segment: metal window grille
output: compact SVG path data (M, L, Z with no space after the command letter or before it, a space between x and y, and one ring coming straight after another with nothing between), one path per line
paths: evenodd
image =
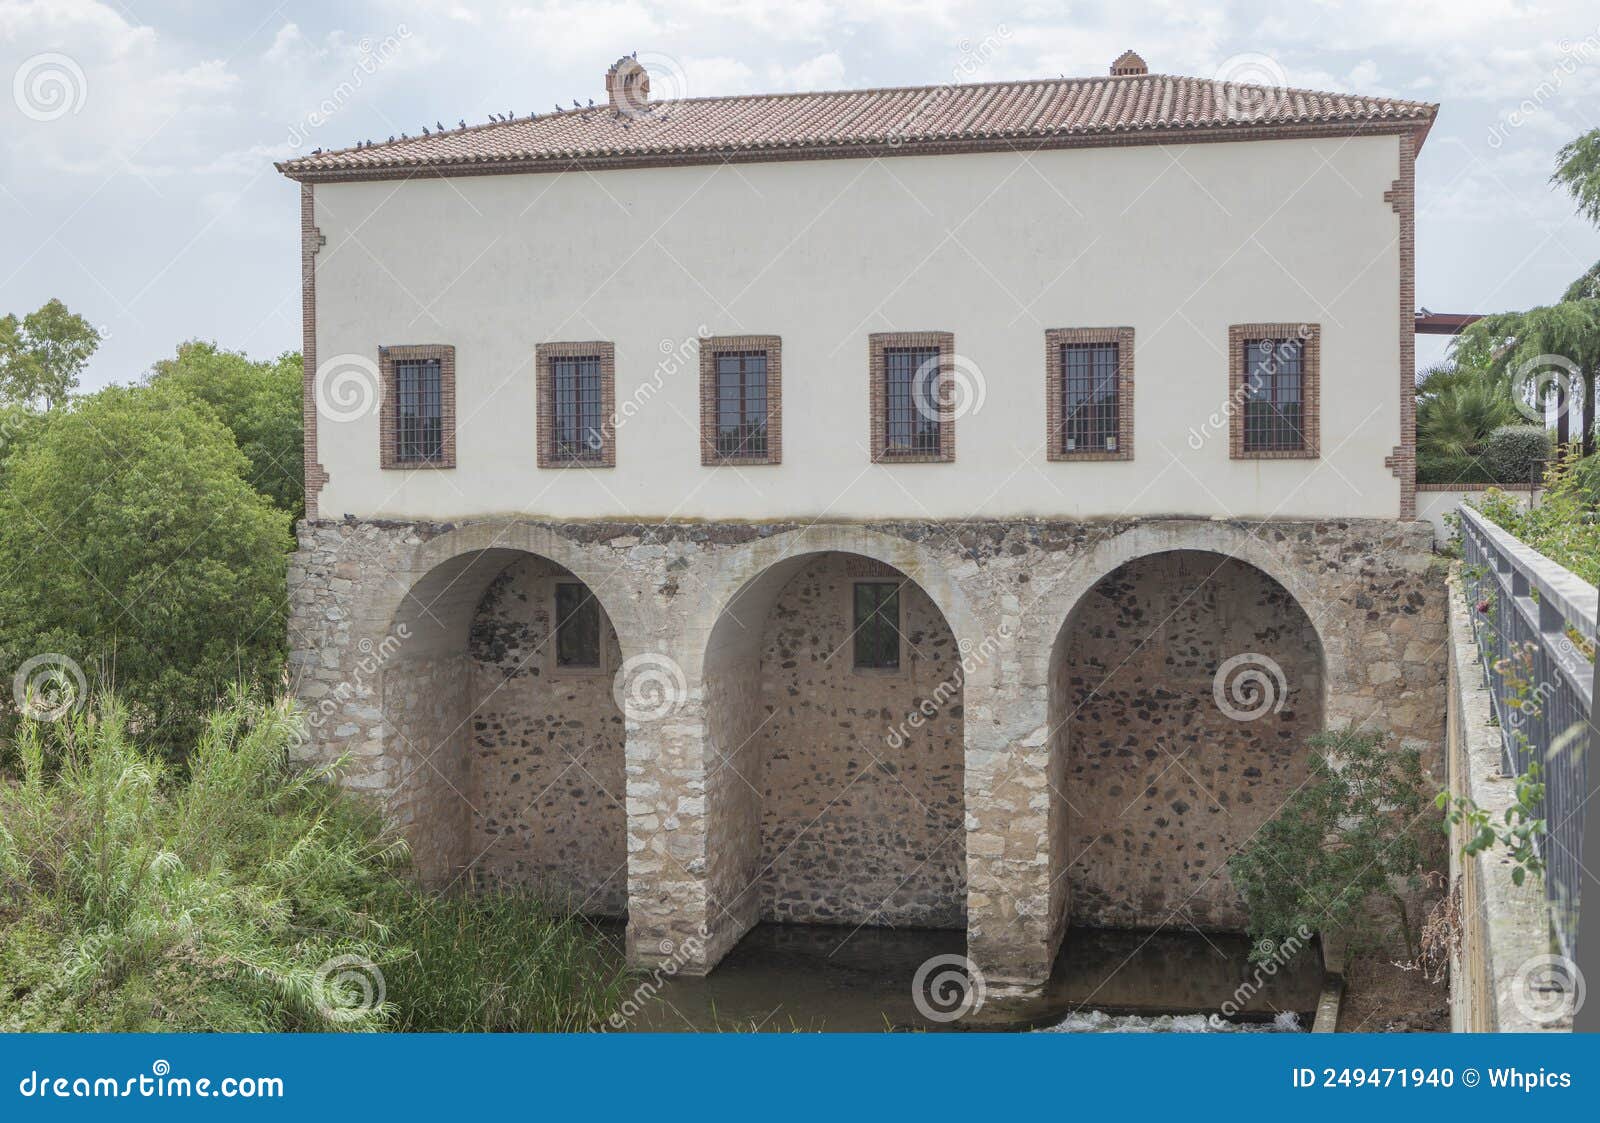
M1063 452L1117 452L1120 433L1119 345L1115 342L1101 343L1066 344L1062 347L1063 395Z
M1296 451L1304 449L1303 346L1301 340L1260 339L1244 341L1244 447L1246 451Z
M854 587L853 666L858 669L892 670L900 667L899 582L857 582Z
M597 356L552 357L550 375L553 396L552 455L559 460L596 461L603 459L605 435L604 431L601 357Z
M578 582L558 582L555 592L556 628L556 659L558 668L598 668L601 664L599 604L585 584Z
M890 454L939 454L941 434L939 397L940 355L938 348L912 347L889 347L884 350L885 451Z
M716 357L716 448L718 455L726 457L765 457L768 451L767 434L767 358L766 351L719 352Z
M395 362L396 394L396 432L395 459L404 463L423 463L441 458L443 452L442 404L441 389L442 381L441 362L437 359L408 359Z

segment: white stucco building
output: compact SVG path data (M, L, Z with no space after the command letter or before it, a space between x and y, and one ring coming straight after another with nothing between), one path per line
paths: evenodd
M1005 981L1038 983L1072 923L1239 925L1225 860L1304 771L1303 736L1332 720L1376 721L1431 752L1442 733L1442 604L1423 576L1431 533L1415 521L1413 375L1414 164L1436 106L1155 75L1130 51L1100 78L659 101L633 59L617 61L598 105L310 154L279 166L302 185L308 514L292 576L294 642L317 755L352 754L351 784L384 799L430 879L493 878L567 893L584 910L627 915L633 953L708 969L755 922L964 925L977 966ZM1277 696L1261 715L1230 713L1219 676L1238 654L1265 658Z

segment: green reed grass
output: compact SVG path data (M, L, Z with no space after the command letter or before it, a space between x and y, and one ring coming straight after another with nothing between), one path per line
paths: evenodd
M267 702L238 691L214 713L182 766L167 765L156 750L142 746L124 708L111 696L57 723L20 720L12 743L0 748L0 1030L47 1031L545 1030L585 1028L605 1016L627 979L598 932L528 899L507 894L438 899L415 888L402 842L381 830L375 811L331 784L336 768L304 769L288 759L303 720L287 701ZM339 959L360 964L367 988L326 966Z

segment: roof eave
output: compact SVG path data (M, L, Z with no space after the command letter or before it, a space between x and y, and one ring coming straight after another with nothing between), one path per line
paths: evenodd
M1418 126L1414 131L1414 142L1413 155L1419 154L1427 138L1436 119L1440 105L1435 103L1429 105L1429 110L1424 119L1420 117Z
M277 172L300 183L341 182L410 178L429 174L450 178L502 174L537 174L569 170L604 170L668 166L950 154L1136 146L1150 144L1291 139L1311 137L1412 134L1419 152L1439 108L1430 104L1425 115L1341 121L1169 125L1019 136L1004 135L918 140L878 140L825 144L785 144L598 154L411 161L353 167L307 164L317 156L273 163Z

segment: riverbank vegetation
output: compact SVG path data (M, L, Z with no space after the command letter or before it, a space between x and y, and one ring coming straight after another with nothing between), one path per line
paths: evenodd
M302 371L297 353L262 362L203 342L184 343L136 384L77 394L78 375L99 340L88 323L55 300L29 316L0 318L0 573L0 662L15 679L0 694L0 1028L24 1030L226 1030L577 1031L602 1023L617 1005L626 976L612 943L580 919L522 893L426 893L412 877L404 845L382 830L377 810L336 787L337 768L302 770L289 761L303 722L286 691L287 562L294 519L302 515Z
M362 1031L578 1031L600 1025L621 1000L627 976L609 945L582 921L545 910L525 897L498 894L437 896L421 891L410 876L404 844L382 830L374 810L332 785L337 768L304 770L288 758L302 723L291 704L236 693L204 720L200 735L175 765L164 741L145 744L130 707L110 696L57 721L21 720L0 773L0 1031Z

